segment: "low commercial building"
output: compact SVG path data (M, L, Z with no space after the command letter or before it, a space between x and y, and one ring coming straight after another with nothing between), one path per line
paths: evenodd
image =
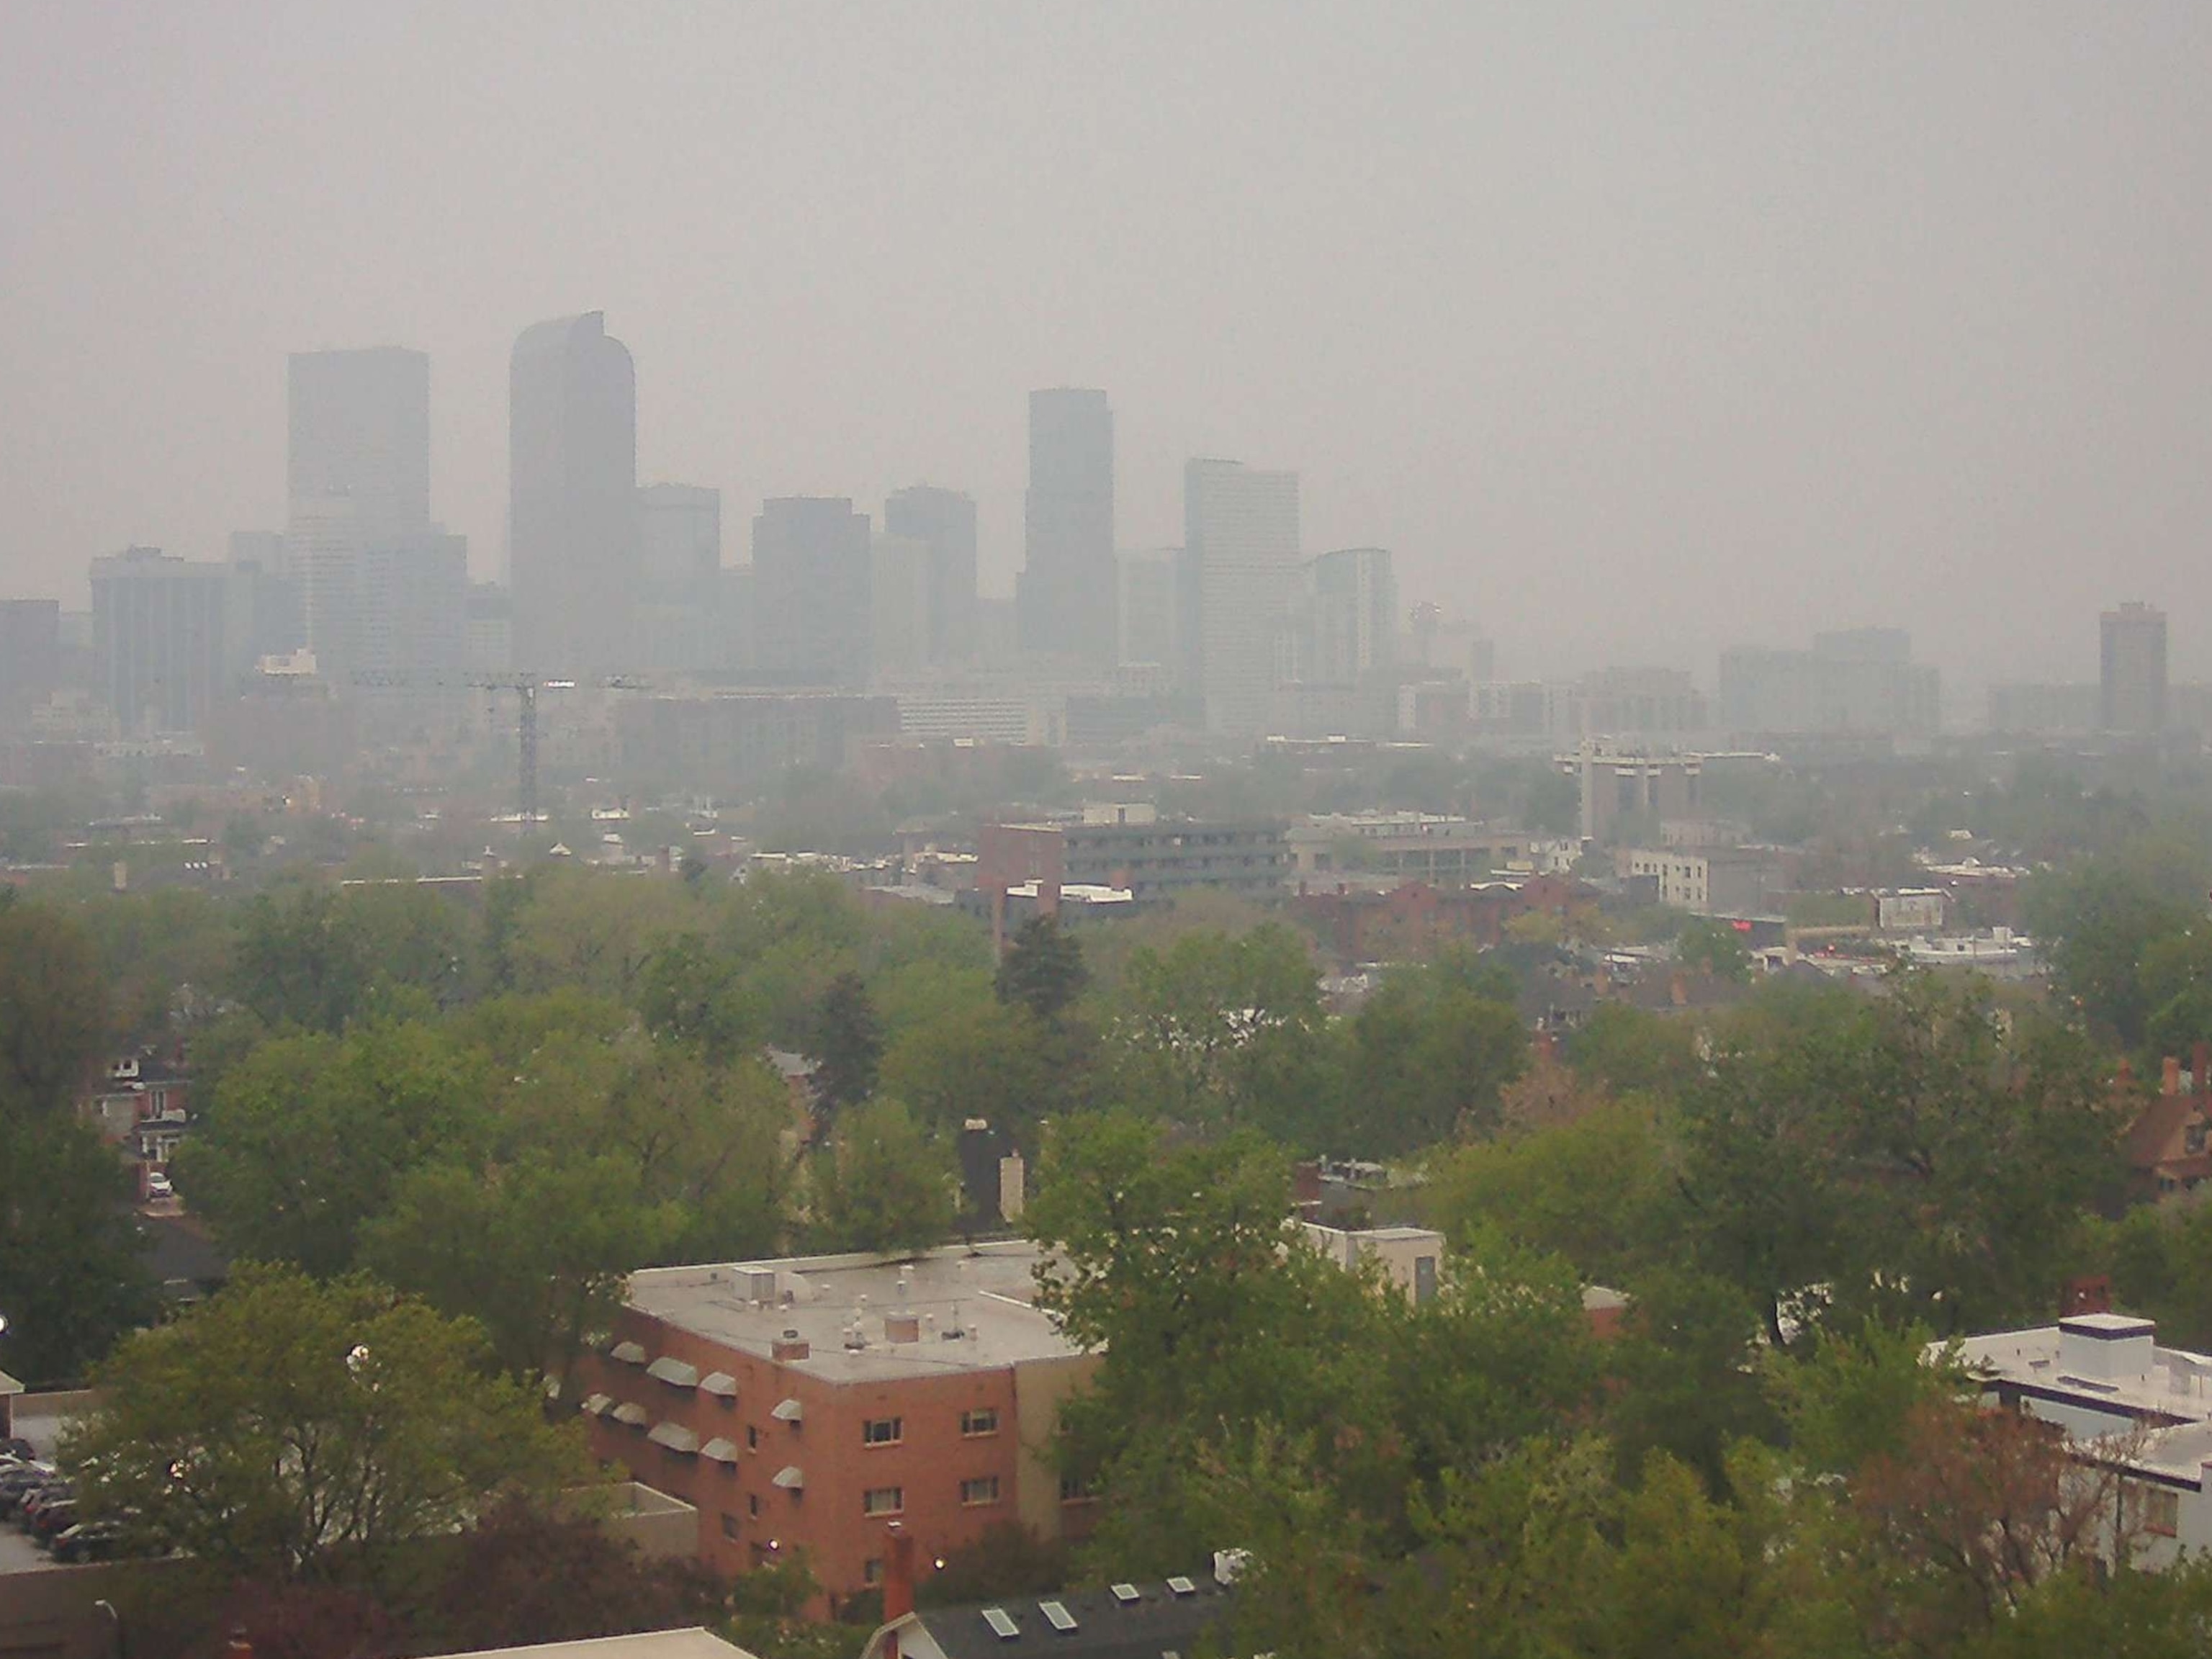
M1620 853L1616 865L1623 877L1655 879L1659 902L1700 915L1748 916L1765 913L1779 873L1775 859L1763 848L1630 848Z
M1140 904L1197 889L1226 891L1257 900L1280 896L1290 861L1282 824L1274 823L1217 823L1164 820L1148 823L1039 823L984 825L979 836L976 887L987 896L1000 896L1027 883L1037 882L1041 896L1075 884L1126 890Z
M2158 1346L2153 1321L2094 1308L2063 1317L2054 1325L1973 1337L1963 1343L1960 1358L1980 1376L1986 1403L2026 1413L2060 1428L2082 1462L2119 1474L2116 1526L2133 1540L2135 1565L2159 1569L2212 1544L2212 1356Z
M593 1451L699 1510L699 1559L726 1575L802 1552L834 1604L882 1582L887 1525L896 1520L930 1559L975 1542L993 1523L1017 1520L1043 1539L1081 1535L1091 1515L1086 1494L1063 1483L1049 1451L1061 1401L1089 1377L1098 1358L1081 1352L1035 1303L1037 1247L1027 1241L936 1249L902 1262L857 1255L647 1270L635 1274L605 1352L586 1360L571 1389L588 1422Z
M1285 832L1285 845L1293 874L1308 881L1347 872L1421 881L1437 886L1462 886L1528 865L1535 854L1532 837L1524 832L1494 830L1471 819L1415 812L1377 811L1310 816Z

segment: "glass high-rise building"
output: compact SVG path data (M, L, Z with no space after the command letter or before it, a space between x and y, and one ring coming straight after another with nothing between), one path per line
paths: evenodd
M1277 675L1277 647L1299 571L1299 493L1296 472L1253 469L1233 460L1194 459L1187 463L1182 615L1185 686L1198 689L1208 731L1231 736L1260 736L1267 723Z
M617 672L628 666L640 562L634 364L626 346L605 332L603 313L595 312L533 324L519 337L511 356L509 563L515 661L522 669L552 675Z
M1024 566L1016 586L1020 644L1024 651L1067 657L1106 669L1116 661L1117 568L1114 535L1114 441L1112 415L1104 392L1094 389L1060 388L1032 391L1029 407L1029 481L1024 500Z
M925 550L921 581L926 611L919 624L920 658L931 667L969 664L977 655L977 521L975 501L963 491L917 484L896 491L884 500L884 532L921 544Z

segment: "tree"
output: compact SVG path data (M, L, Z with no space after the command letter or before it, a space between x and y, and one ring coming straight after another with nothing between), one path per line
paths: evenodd
M884 1252L925 1248L943 1241L952 1229L955 1180L951 1160L941 1144L929 1137L900 1103L880 1097L853 1110L841 1120L829 1146L817 1152L811 1165L811 1206L815 1235L821 1249Z
M365 1221L387 1211L398 1179L418 1164L483 1145L488 1082L481 1057L462 1048L446 1033L422 1024L375 1024L338 1037L315 1035L265 1042L226 1074L199 1132L179 1151L182 1181L232 1251L252 1258L295 1262L313 1273L335 1273L354 1265L357 1233Z
M1401 969L1387 976L1352 1021L1351 1069L1359 1085L1347 1093L1340 1151L1370 1157L1393 1156L1439 1142L1483 1134L1497 1127L1499 1089L1520 1075L1528 1063L1527 1037L1512 1004L1484 997L1463 987L1448 969Z
M604 1328L620 1305L629 1273L652 1261L680 1232L684 1220L679 1206L650 1203L642 1194L635 1164L617 1153L588 1155L539 1151L502 1168L443 1162L420 1166L399 1179L389 1212L369 1220L362 1231L361 1257L369 1268L401 1290L413 1291L445 1313L471 1317L483 1328L501 1370L527 1385L546 1372L564 1382L589 1333Z
M1040 915L1023 923L1000 963L994 983L1000 1001L1024 1006L1042 1024L1056 1020L1081 994L1090 979L1079 942L1054 915Z
M829 1117L867 1098L874 1091L884 1044L881 1027L865 984L858 974L848 970L833 980L825 992L816 1019L813 1053L818 1065L814 1079L817 1101L823 1114Z
M46 1111L65 1106L106 1034L103 988L90 939L72 918L46 904L18 899L10 891L0 906L0 1111Z
M910 1027L892 1041L884 1056L880 1075L884 1092L906 1103L927 1124L957 1130L968 1117L981 1117L1000 1129L1029 1131L1048 1112L1067 1079L1053 1067L1048 1033L1024 1006L992 1001L947 1013L938 1019Z
M65 1115L0 1107L0 1310L8 1316L8 1330L0 1338L0 1367L35 1385L74 1382L125 1331L153 1316L157 1303L143 1243L130 1218L127 1179L113 1152L89 1127Z
M531 1394L487 1370L490 1356L480 1331L359 1276L318 1282L292 1269L243 1264L221 1293L167 1325L131 1336L96 1372L101 1403L68 1435L63 1449L87 1516L118 1520L136 1545L155 1551L179 1550L222 1571L290 1581L385 1580L410 1540L443 1537L505 1492L544 1498L585 1479L585 1459L573 1427L549 1427Z
M1698 1054L1698 1030L1688 1021L1610 1000L1599 1003L1566 1041L1565 1057L1573 1068L1619 1095L1642 1093L1662 1098L1674 1097L1692 1086L1705 1070Z
M462 1534L428 1616L440 1651L478 1652L712 1624L720 1611L718 1586L694 1559L645 1560L634 1543L611 1535L590 1512L565 1514L507 1498Z
M259 895L247 904L233 968L234 994L267 1024L336 1034L362 1017L426 999L432 1006L450 1006L465 989L465 948L458 920L446 899L410 882L377 883L341 889L304 882L279 893Z
M1675 958L1686 968L1738 983L1748 981L1751 975L1751 959L1741 936L1725 923L1707 917L1692 916L1684 922L1675 940Z
M2185 932L2201 918L2201 908L2186 904L2118 860L2092 860L2067 872L2042 877L2029 884L2026 898L2028 921L2044 943L2059 987L2090 1019L2109 1028L2130 1047L2142 1042L2153 1007L2142 975L2154 941Z

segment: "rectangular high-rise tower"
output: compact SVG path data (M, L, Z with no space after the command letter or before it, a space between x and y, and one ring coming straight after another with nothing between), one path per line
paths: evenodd
M428 362L424 353L397 347L294 353L288 361L288 511L283 570L298 592L304 638L324 676L342 688L359 661L362 559L366 548L429 531Z
M1030 392L1029 419L1029 480L1024 505L1024 565L1016 588L1021 648L1110 668L1116 658L1117 571L1114 536L1114 441L1111 410L1103 390L1057 388Z
M90 574L94 653L102 695L124 737L205 732L216 706L229 696L244 660L230 570L222 564L194 562L145 546L92 560Z
M557 675L618 671L629 665L640 556L635 469L635 371L627 347L605 332L603 313L595 312L533 324L519 337L511 356L509 567L514 604L514 647L517 665L529 672Z
M2117 610L2101 614L2100 728L2108 732L2146 736L2160 733L2166 726L2168 684L2166 615L2163 611L2140 602L2128 602Z
M873 566L870 520L854 509L850 498L794 497L769 499L753 524L753 550L756 663L763 676L782 683L864 687L872 674Z
M921 658L930 666L957 665L973 661L977 653L977 520L975 499L962 491L917 484L896 491L884 500L884 528L886 534L920 542L926 549L924 585L927 609L920 628Z
M1199 690L1207 729L1227 736L1255 736L1263 732L1276 679L1276 648L1299 565L1299 484L1296 472L1255 470L1232 460L1193 459L1186 467L1182 602L1186 685Z

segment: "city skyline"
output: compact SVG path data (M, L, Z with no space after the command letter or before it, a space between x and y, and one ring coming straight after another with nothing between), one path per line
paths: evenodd
M0 420L0 550L11 589L84 604L84 562L137 541L203 556L281 511L283 355L320 345L407 344L435 364L432 462L440 515L492 575L504 541L505 348L530 319L604 307L645 376L640 476L719 488L739 526L763 498L813 492L865 501L923 477L975 496L985 590L1005 594L1020 556L1024 394L1060 383L1104 387L1116 408L1119 546L1172 544L1187 457L1246 453L1301 472L1307 551L1370 544L1396 550L1403 592L1482 621L1516 674L1665 657L1704 672L1732 640L1911 617L1966 680L2011 677L2024 655L2072 677L2095 666L2074 620L2125 592L2186 613L2212 597L2191 540L2212 512L2212 481L2194 439L2211 346L2197 313L2209 237L2197 176L2212 149L2191 76L2212 19L2176 4L2070 18L1989 4L1808 18L1686 5L1639 19L1560 9L1391 9L1358 27L1228 3L1199 16L1136 8L1080 20L946 8L912 19L605 17L489 6L421 32L381 15L336 24L214 4L192 17L60 10L0 72L0 137L20 160L1 240L18 300L0 359L19 394ZM2173 641L2178 674L2212 667L2185 629ZM497 69L501 100L468 99Z

